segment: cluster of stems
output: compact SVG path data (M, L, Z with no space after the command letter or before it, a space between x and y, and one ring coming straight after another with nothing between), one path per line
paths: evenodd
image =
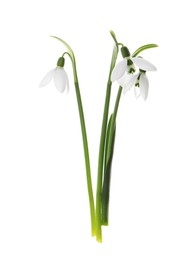
M114 41L114 46L111 61L107 85L104 108L103 115L101 132L99 149L98 164L97 184L96 195L96 207L93 193L90 162L88 145L86 129L83 109L76 66L76 62L73 50L71 48L65 41L55 36L52 36L64 44L68 51L63 54L63 55L67 54L70 58L72 63L74 79L75 89L80 119L85 161L87 186L89 199L90 208L91 224L91 230L92 236L96 236L96 240L99 242L102 242L102 226L108 226L109 197L110 189L111 167L113 155L115 138L116 128L116 119L120 100L123 87L119 86L114 108L114 110L109 117L109 109L112 83L111 79L111 75L116 63L120 46L124 45L118 42L115 35L113 31L110 31L112 37ZM150 45L145 45L136 50L133 54L133 57L137 56L140 52L146 49L156 47L158 46L154 44L148 44Z

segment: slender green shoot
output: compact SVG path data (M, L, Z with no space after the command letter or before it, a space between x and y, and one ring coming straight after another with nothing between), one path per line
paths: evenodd
M146 44L148 45L144 45L140 47L133 53L132 57L135 57L141 52L148 49L158 47L158 45L156 44Z
M102 212L102 187L103 167L104 158L105 146L105 141L107 125L109 109L111 90L112 83L111 80L111 74L113 69L115 65L118 54L118 45L114 45L110 68L107 86L105 101L103 116L101 133L100 140L99 152L98 165L97 189L96 192L96 239L98 242L102 242L101 217ZM116 39L115 35L112 31L110 32L116 43Z
M102 193L102 224L104 225L108 225L109 219L109 196L110 192L111 176L111 169L113 156L115 139L116 129L116 120L118 109L122 91L122 87L120 86L118 90L118 92L115 103L114 110L114 111L110 118L110 125L108 126L108 130L107 141L106 150L105 155L106 153L105 160L105 170L103 186Z
M91 222L91 228L92 236L96 236L95 214L95 210L93 193L91 175L90 160L89 155L88 142L87 138L85 122L83 109L78 79L77 73L75 56L73 51L71 47L63 40L55 36L51 36L54 38L60 41L64 44L68 51L69 56L71 59L73 70L75 89L76 95L79 113L81 128L83 143L85 161L86 171L87 184L89 199L90 208Z
M104 173L102 191L102 225L107 226L108 226L109 207L109 198L110 190L111 172L112 162L114 150L115 136L116 132L116 128L115 126L114 133L112 140L112 149L109 159L108 156L108 152L107 154L108 146L108 142L110 138L110 130L111 124L113 117L113 113L110 117L107 129L106 138L105 152L104 165ZM116 124L115 125L116 127Z

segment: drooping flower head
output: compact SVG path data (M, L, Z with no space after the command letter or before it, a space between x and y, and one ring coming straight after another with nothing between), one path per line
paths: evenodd
M112 72L111 79L112 82L118 80L122 79L123 76L125 76L125 74L133 74L135 71L135 67L133 62L129 51L127 47L126 46L121 48L121 52L123 57L123 60L116 65Z
M40 84L39 87L43 87L49 84L53 78L55 86L59 92L60 91L62 94L66 89L68 93L69 87L69 83L67 74L65 71L64 67L65 61L64 57L60 57L57 62L57 67L51 70L45 75Z
M112 72L111 78L112 82L117 81L119 85L123 87L123 92L124 94L134 86L135 86L135 96L137 97L141 96L145 101L148 95L149 84L148 79L146 75L146 71L154 71L157 69L156 68L153 64L139 56L137 57L131 57L130 53L127 47L123 47L122 46L121 51L123 58L123 60L116 65ZM139 68L139 72L135 75L135 65Z
M140 70L138 70L140 71L136 74L129 77L127 82L125 82L125 86L123 88L123 94L124 94L128 91L134 86L134 90L136 98L140 96L145 100L147 99L149 88L149 83L148 79L146 75L146 71Z

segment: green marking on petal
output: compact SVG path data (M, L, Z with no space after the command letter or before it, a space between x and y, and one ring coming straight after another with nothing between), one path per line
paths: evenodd
M136 82L135 87L140 87L139 83L137 83Z
M134 68L130 68L129 71L130 74L132 74L136 71L135 70Z
M127 59L127 65L129 66L133 65L133 61L131 59Z

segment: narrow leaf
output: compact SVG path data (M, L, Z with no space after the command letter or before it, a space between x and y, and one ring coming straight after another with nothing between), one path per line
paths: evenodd
M143 46L142 46L137 49L133 54L132 57L136 57L139 53L147 49L158 47L158 45L156 44L148 44Z
M74 58L74 54L72 48L68 45L70 44L68 44L63 40L60 38L56 36L51 36L51 37L56 39L62 42L68 50L68 51L71 56L73 60Z
M111 115L108 126L107 130L106 141L106 145L104 163L104 177L102 191L102 225L108 225L109 215L109 202L110 190L111 176L112 158L113 160L114 146L115 140L116 126L115 126L111 139L110 138L111 131L109 130L111 129L112 115ZM108 152L108 142L111 141L111 150L112 151Z
M110 33L117 47L118 44L115 33L111 30L110 29Z

